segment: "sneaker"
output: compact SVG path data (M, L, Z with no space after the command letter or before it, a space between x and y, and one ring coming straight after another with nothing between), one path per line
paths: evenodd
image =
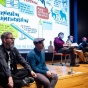
M28 84L23 78L22 85L23 86L28 86Z
M25 77L25 79L24 80L28 83L33 83L34 82L34 78L32 77Z

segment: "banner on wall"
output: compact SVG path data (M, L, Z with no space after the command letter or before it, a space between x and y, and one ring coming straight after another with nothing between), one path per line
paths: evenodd
M12 32L15 38L16 38L15 43L15 47L17 47L19 49L32 49L34 47L33 42L34 39L39 37L44 38L45 38L45 47L46 49L49 45L49 41L52 41L52 43L54 39L58 34L60 32L64 32L65 34L64 40L66 40L68 35L69 35L69 4L69 0L0 0L0 32L0 36L3 32L8 31Z

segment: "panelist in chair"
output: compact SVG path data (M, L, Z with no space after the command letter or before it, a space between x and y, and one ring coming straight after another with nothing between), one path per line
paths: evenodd
M66 43L66 44L70 46L73 42L73 38L75 38L73 36L69 35L67 40Z
M87 62L82 50L80 50L79 51L78 46L74 46L74 53L75 53L79 56L80 62L79 60L80 65L82 63L83 64L87 64ZM73 38L75 38L71 35L69 35L67 40L66 43L66 44L71 46L73 42Z
M67 48L69 47L64 47L65 42L63 40L64 34L65 33L61 32L57 35L59 36L55 38L54 41L54 45L55 49L58 53L69 54L70 54L71 60L70 64L71 66L75 66L75 58L74 51L73 47Z
M33 71L30 66L26 61L21 55L18 51L14 46L14 42L15 38L13 36L11 32L4 32L1 36L2 44L0 46L0 86L3 86L3 88L12 88L16 87L17 88L22 88L20 87L25 86L29 84L27 83L34 82L34 78L38 76L33 72ZM19 69L17 69L17 65L16 61L17 61L25 68ZM32 76L34 77L29 77L29 75Z
M87 39L88 38L84 37L82 38L82 42L79 44L78 49L82 50L84 52L82 53L88 52L88 46Z
M45 61L45 56L43 51L42 50L44 46L43 41L46 39L40 38L36 38L33 42L35 46L35 48L27 54L27 58L26 59L27 61L30 65L33 70L37 75L38 76L34 79L45 86L43 87L45 88L55 88L56 82L57 84L58 79L57 75L51 72L47 67Z

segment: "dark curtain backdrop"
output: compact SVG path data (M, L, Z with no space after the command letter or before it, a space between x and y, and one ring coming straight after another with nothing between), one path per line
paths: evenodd
M73 37L74 35L74 12L73 14L74 10L74 0L70 0L70 33Z
M87 10L88 6L88 0L77 0L77 22L78 28L77 26L78 30L78 43L80 43L82 39L82 37L85 37L83 36L87 37L88 40L88 8ZM70 0L70 34L74 36L75 38L74 31L74 0ZM88 41L87 40L87 42L88 42Z
M83 36L84 38L84 36L87 37L88 40L88 8L87 10L88 6L88 0L77 0L77 5L78 11L77 15L78 13L78 42L81 42Z

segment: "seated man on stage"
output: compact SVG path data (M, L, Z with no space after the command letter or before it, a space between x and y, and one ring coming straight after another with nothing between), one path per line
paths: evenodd
M66 43L66 44L70 46L73 42L73 38L75 38L73 36L69 35L67 40Z
M78 49L83 51L83 53L88 52L88 46L87 39L88 38L84 37L82 38L82 42L79 44Z
M65 42L63 40L64 34L65 33L61 32L57 35L59 36L54 39L54 44L55 50L59 53L70 54L71 58L70 66L71 64L71 66L75 66L75 61L74 48L73 47L67 48L69 47L64 47Z
M57 75L51 72L47 67L45 61L45 56L43 51L42 50L44 46L43 41L46 39L40 38L36 38L33 42L35 46L35 48L27 54L27 58L26 59L35 73L37 74L37 77L34 79L44 85L44 88L55 88L56 82L57 84L58 79Z
M3 88L14 88L14 87L18 88L22 88L22 86L29 85L27 84L34 81L34 78L33 77L36 77L38 76L36 75L28 64L18 51L14 46L14 42L15 38L13 36L11 32L5 32L1 35L2 45L0 45L0 86L3 86ZM19 69L17 69L17 65L16 61L17 61L25 68ZM29 77L29 75L32 76L34 76L32 77Z
M74 53L76 53L79 57L81 61L78 63L87 64L87 62L82 50L78 50L77 48L74 48ZM67 45L71 45L73 43L73 39L74 37L70 35L69 35L67 40L66 43ZM74 47L76 47L75 45Z

